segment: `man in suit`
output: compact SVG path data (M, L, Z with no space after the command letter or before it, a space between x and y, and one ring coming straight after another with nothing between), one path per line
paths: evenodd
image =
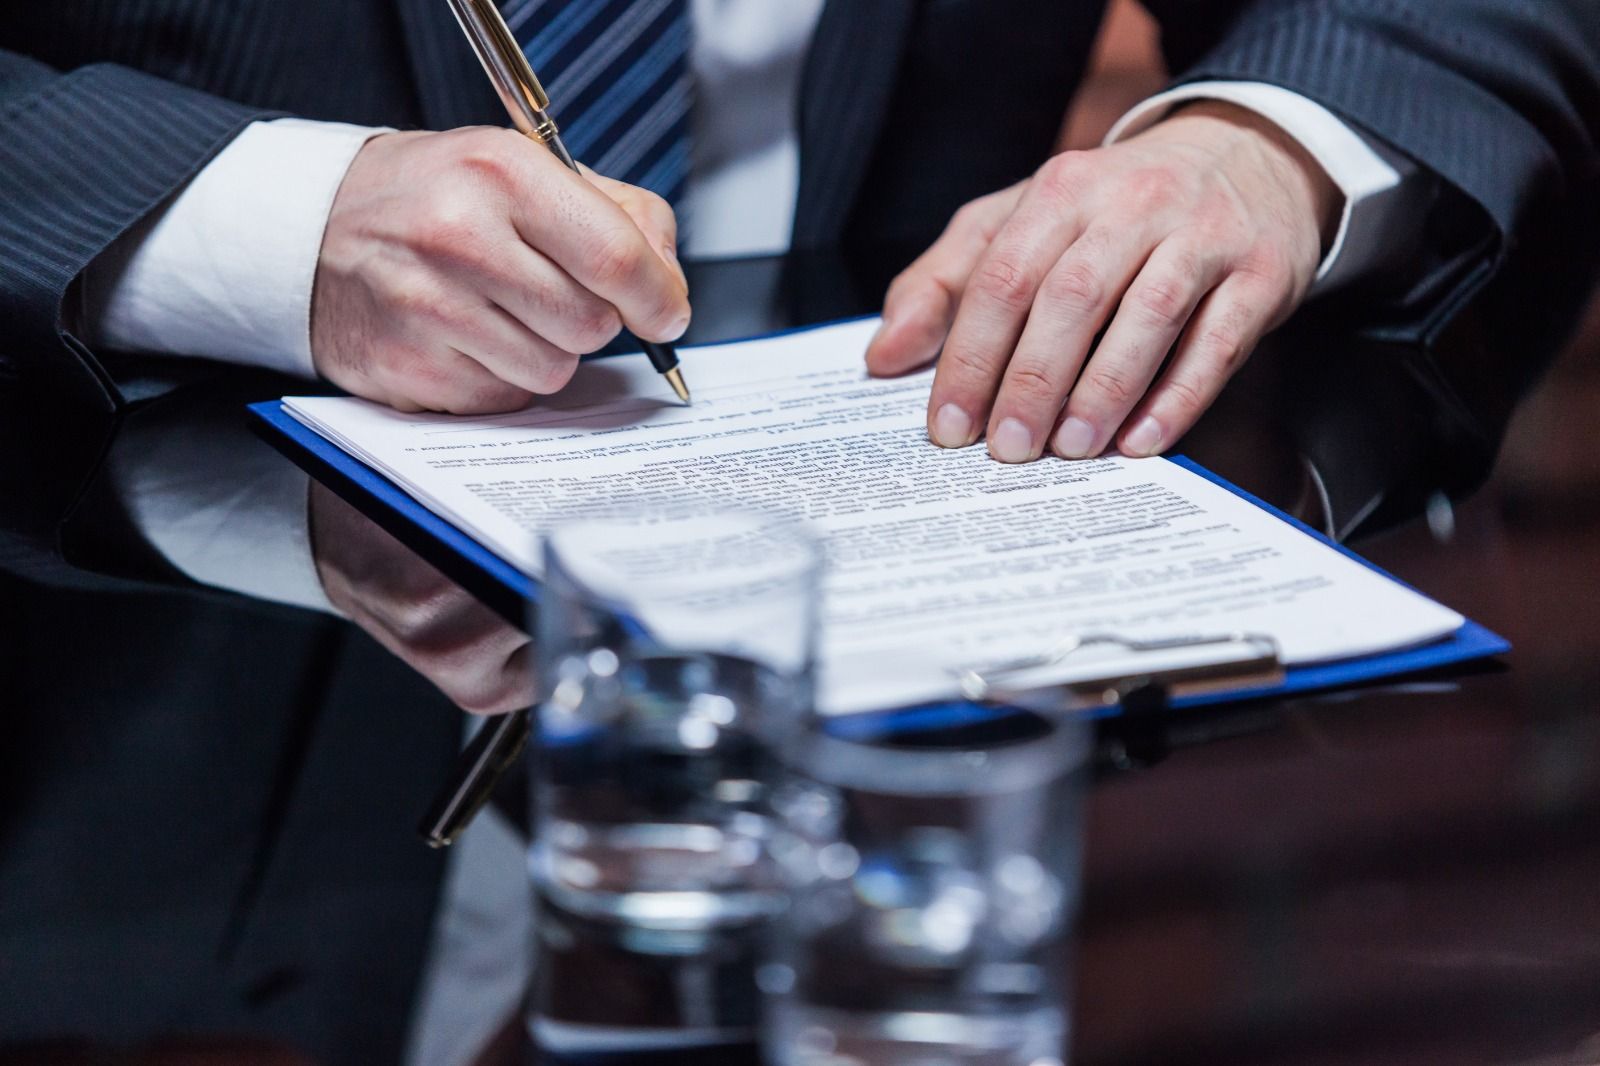
M284 1032L334 1062L393 1058L381 1010L413 994L439 865L409 848L406 797L446 759L453 722L352 632L323 616L171 590L201 582L283 599L292 577L238 554L219 562L191 533L215 499L173 515L171 478L141 474L140 462L172 438L154 379L119 350L205 357L321 376L387 403L493 410L561 385L576 356L625 324L654 340L673 336L688 310L665 200L685 209L688 249L700 255L899 241L929 248L892 289L869 365L893 373L945 350L928 419L936 442L964 446L985 435L998 459L1168 447L1265 330L1316 284L1347 287L1398 338L1430 339L1471 302L1508 324L1540 257L1570 254L1595 223L1596 13L1587 1L1170 0L1159 5L1176 92L1131 115L1118 145L1052 160L1051 145L1091 44L1101 0L863 0L798 3L507 3L575 137L609 85L639 85L636 99L611 98L581 152L611 176L581 181L511 134L458 128L503 117L440 0L301 0L235 5L74 2L11 6L0 22L0 569L0 625L14 654L0 663L10 744L0 932L35 984L0 1020L9 1034L51 1025L123 1038L168 1026ZM172 818L170 855L105 845ZM314 875L341 885L341 917L324 921L303 886ZM342 974L386 942L385 971L339 993ZM689 107L673 90L691 72L699 89L689 164L681 148ZM258 494L292 510L305 523L303 481ZM340 593L302 564L303 601ZM142 986L140 960L155 951L178 957ZM62 848L59 836L96 825L93 847ZM303 966L308 940L340 962ZM392 741L374 761L365 747L378 731ZM212 483L256 485L211 469Z
M891 290L869 367L895 373L944 352L928 414L932 440L959 447L984 437L997 459L1164 450L1189 426L1259 339L1314 287L1366 286L1371 306L1392 308L1397 330L1433 330L1517 250L1593 220L1595 11L1579 0L1529 7L1506 0L1375 6L1362 0L1155 3L1178 86L1124 123L1120 144L1051 158L1051 144L1087 53L1101 1L796 3L783 16L731 0L507 3L507 14L564 104L570 134L610 178L579 179L509 132L452 128L499 119L492 95L441 4L430 0L192 10L149 0L129 5L25 6L0 19L1 169L5 395L47 428L41 446L59 471L7 531L39 551L94 465L124 400L102 352L123 349L206 356L318 375L386 403L468 411L502 410L564 383L577 358L627 325L649 340L675 336L691 312L675 257L674 219L660 197L618 179L646 182L688 207L697 252L748 251L727 230L773 234L765 249L858 241L937 241ZM447 132L380 133L418 124ZM701 86L690 123L688 85Z

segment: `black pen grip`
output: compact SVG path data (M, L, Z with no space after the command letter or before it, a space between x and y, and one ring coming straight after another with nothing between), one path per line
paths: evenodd
M665 373L675 368L680 364L674 348L672 344L651 342L640 340L641 348L647 356L655 370L659 373Z

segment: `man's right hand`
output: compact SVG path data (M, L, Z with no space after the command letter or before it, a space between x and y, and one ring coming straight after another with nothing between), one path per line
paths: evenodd
M550 152L513 130L470 128L446 132L390 133L371 139L356 157L336 195L321 248L312 299L311 348L318 373L352 393L406 410L484 413L512 410L566 385L581 354L603 347L625 326L644 340L665 342L681 336L691 317L686 284L676 258L676 225L670 206L650 192L592 174L573 174Z
M308 522L316 572L330 603L467 712L497 715L530 705L535 691L530 638L508 625L496 614L317 481L310 482Z

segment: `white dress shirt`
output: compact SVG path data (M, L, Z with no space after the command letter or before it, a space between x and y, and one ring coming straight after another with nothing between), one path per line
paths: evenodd
M309 321L312 285L326 219L346 168L375 129L283 118L250 125L169 204L94 263L84 278L86 325L92 342L110 348L216 358L313 377ZM798 187L799 157L794 115L801 67L823 0L690 0L694 42L689 61L696 84L693 162L684 204L686 254L704 257L771 254L787 249ZM137 521L155 547L193 579L248 594L331 611L312 566L305 519L306 477L268 452L235 464L195 463L204 443L171 441L144 450L114 472ZM515 1007L527 976L529 922L521 840L488 811L455 847L406 1058L408 1066L455 1066L468 1061ZM1209 82L1167 92L1136 107L1108 134L1108 143L1144 129L1182 99L1224 99L1259 112L1297 140L1328 174L1345 198L1338 231L1318 271L1315 291L1325 291L1381 266L1394 226L1419 224L1407 205L1413 173L1398 154L1360 135L1318 104L1280 88L1249 82Z
M799 179L799 144L795 123L801 67L824 0L787 0L780 4L750 0L691 0L694 35L690 61L697 96L692 121L692 157L690 178L680 212L683 216L685 253L701 258L780 254L789 246Z

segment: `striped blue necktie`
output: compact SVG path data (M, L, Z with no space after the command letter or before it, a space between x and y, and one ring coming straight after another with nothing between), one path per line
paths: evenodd
M503 0L506 20L552 99L552 111L572 156L604 175L652 190L674 204L682 197L689 170L689 115L691 87L688 65L690 33L687 0Z

